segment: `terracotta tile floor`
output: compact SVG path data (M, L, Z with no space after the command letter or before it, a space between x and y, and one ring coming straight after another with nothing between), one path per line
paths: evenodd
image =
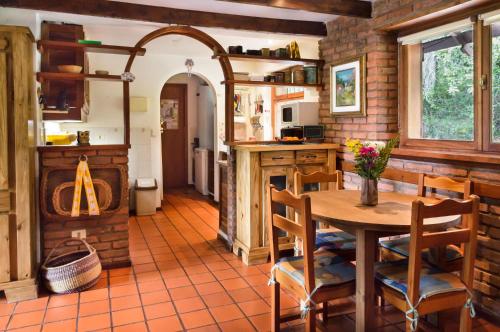
M132 267L104 271L98 284L93 289L77 294L50 296L42 294L39 299L12 304L7 304L4 299L0 299L0 331L150 331L268 331L270 323L269 289L267 285L270 264L248 267L243 265L240 259L226 251L222 243L216 240L218 221L218 210L190 189L168 194L162 211L151 217L130 217L130 243ZM335 302L338 314L330 320L329 331L354 331L354 305L351 298ZM377 316L378 331L402 331L404 324L404 315L390 307L384 307ZM498 331L500 328L482 318L475 318L474 331ZM297 310L298 302L288 294L282 294L282 311ZM303 331L303 324L296 322L282 325L284 329L290 331ZM455 331L457 326L451 325L448 330ZM425 330L434 330L426 326Z

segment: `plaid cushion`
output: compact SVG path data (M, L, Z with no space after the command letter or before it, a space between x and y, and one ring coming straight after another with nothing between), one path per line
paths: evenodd
M459 277L454 274L445 272L435 267L433 267L423 262L420 274L420 298L426 298L437 294L458 291L466 291L466 287L459 278ZM407 294L408 270L408 262L405 258L404 260L376 263L375 265L376 279L388 286L404 294Z
M385 241L380 241L380 245L384 248L391 251L404 257L409 257L409 249L410 237L408 236L399 238ZM454 246L450 245L446 247L446 261L449 262L459 259L463 257L460 251ZM422 250L422 257L424 260L431 261L429 249Z
M319 250L314 253L314 266L316 287L338 285L355 280L355 267L349 262L331 252L324 250ZM282 257L276 264L276 269L286 274L303 286L305 285L304 278L304 263L303 256L295 256L291 257Z
M355 240L355 236L343 231L318 231L316 235L316 247L321 248L333 250L355 250L356 246Z

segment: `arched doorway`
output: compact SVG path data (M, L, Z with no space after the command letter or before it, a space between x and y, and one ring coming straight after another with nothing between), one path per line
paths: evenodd
M134 47L140 48L152 41L163 36L172 35L180 35L192 38L202 43L218 54L226 54L225 50L218 42L203 31L187 26L173 26L159 29L152 32L143 37ZM226 140L232 141L233 137L233 106L234 84L225 84L225 126ZM125 144L130 145L130 83L124 80L123 85L123 94L124 116L125 128L126 132L125 139ZM225 81L233 81L234 75L230 61L227 57L221 56L218 59L222 69ZM130 72L136 56L133 52L129 58L125 68L125 72ZM231 95L231 98L226 97Z

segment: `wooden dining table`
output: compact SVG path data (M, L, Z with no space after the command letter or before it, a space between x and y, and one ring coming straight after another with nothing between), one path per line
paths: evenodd
M310 192L312 215L314 220L326 223L356 236L356 332L366 331L374 328L375 306L375 289L374 264L378 256L378 239L386 236L409 233L411 222L411 209L412 201L418 199L427 204L438 202L437 198L427 198L392 192L379 192L379 203L375 206L365 206L360 204L360 191L354 190L340 190L336 191L328 191ZM457 215L437 218L428 219L424 220L424 231L433 231L445 229L455 225L460 221Z

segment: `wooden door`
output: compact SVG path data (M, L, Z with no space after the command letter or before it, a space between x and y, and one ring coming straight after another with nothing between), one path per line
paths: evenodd
M160 100L160 105L162 114L166 114L167 120L163 123L162 144L162 157L163 187L165 193L167 189L187 186L188 182L188 162L187 151L188 147L187 136L187 84L165 84L162 90Z

